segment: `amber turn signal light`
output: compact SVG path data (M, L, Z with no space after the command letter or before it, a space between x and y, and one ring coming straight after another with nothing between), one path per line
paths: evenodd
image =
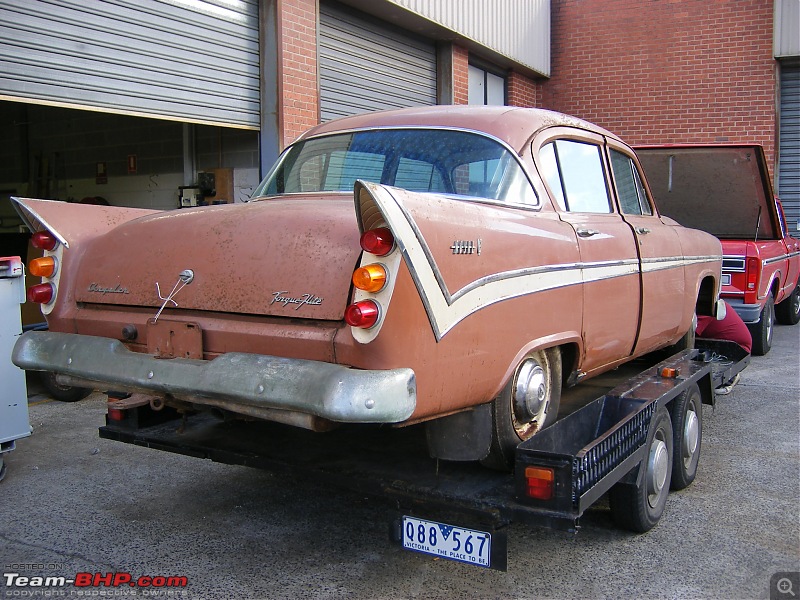
M393 250L395 243L394 237L388 228L383 227L367 231L362 234L360 240L360 244L363 250L371 253L377 256L386 256Z
M56 270L56 258L49 256L47 257L42 257L34 259L29 262L29 273L34 276L39 277L52 277Z
M553 468L535 467L528 467L525 468L526 490L528 496L534 499L543 500L549 500L553 497L554 489L554 472Z
M378 292L385 286L387 278L386 268L379 264L371 264L359 268L353 273L352 281L355 287L366 292Z
M374 326L377 322L380 314L380 310L378 304L371 300L364 300L349 305L345 310L344 318L346 323L353 327L368 329Z

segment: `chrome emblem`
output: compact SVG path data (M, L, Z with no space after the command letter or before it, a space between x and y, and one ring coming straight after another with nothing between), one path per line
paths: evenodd
M108 287L95 283L91 283L88 288L88 292L99 293L104 295L109 294L128 294L130 293L128 289L118 284L114 287Z
M291 304L292 305L297 305L294 310L298 310L306 305L315 306L321 305L324 299L308 293L304 294L297 297L287 296L288 291L278 291L272 293L273 298L270 304L281 304L284 308Z
M179 273L178 280L167 297L162 296L161 290L158 282L156 282L156 286L158 297L164 302L156 314L153 321L155 324L168 303L172 303L176 308L178 305L173 298L187 285L192 283L194 276L194 271L187 269Z
M466 254L475 254L480 255L482 248L482 239L478 238L476 241L470 240L458 240L454 241L450 248L453 254L463 255Z

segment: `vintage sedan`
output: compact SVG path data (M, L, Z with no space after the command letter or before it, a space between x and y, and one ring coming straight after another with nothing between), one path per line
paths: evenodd
M517 445L557 419L561 389L640 356L691 339L695 314L716 314L722 257L719 240L703 232L685 228L658 212L634 151L614 134L579 119L535 108L446 106L409 109L349 117L315 127L286 149L248 203L159 212L16 198L15 204L46 255L34 268L44 281L29 290L29 299L41 303L51 331L24 334L15 348L14 362L23 368L57 372L62 383L151 395L153 407L172 406L186 412L211 410L231 416L271 420L322 432L343 423L377 423L401 426L426 422L430 454L447 460L480 460L493 467L508 464Z

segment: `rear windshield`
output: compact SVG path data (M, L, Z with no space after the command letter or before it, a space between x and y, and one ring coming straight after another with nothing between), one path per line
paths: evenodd
M384 129L337 134L309 139L293 145L284 153L276 166L254 192L253 198L302 193L333 192L352 192L357 179L403 188L407 190L487 199L518 204L537 204L537 198L515 155L494 139L470 132L439 129Z

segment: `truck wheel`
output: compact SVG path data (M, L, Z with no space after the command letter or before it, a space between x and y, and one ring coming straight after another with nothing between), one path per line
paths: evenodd
M663 513L669 492L673 458L673 434L670 416L665 408L661 408L655 415L651 424L650 441L647 452L640 466L646 470L640 486L619 483L610 489L609 499L612 516L617 526L633 531L642 533L650 530L655 526Z
M779 323L787 325L794 325L800 322L800 281L798 281L790 296L786 298L775 307L775 314Z
M516 447L542 429L555 421L558 413L561 391L561 357L558 348L532 352L524 358L518 366L513 376L499 396L492 402L492 442L488 456L481 460L481 464L492 469L507 471L513 467Z
M671 483L671 489L680 490L689 486L695 478L700 455L702 435L702 401L699 386L695 383L676 398L669 407L673 432L673 459Z
M56 380L56 374L52 372L41 372L41 381L50 396L54 399L65 402L75 402L85 398L93 391L87 388L60 385Z
M752 354L758 356L762 356L768 353L771 347L774 326L775 314L774 298L770 292L760 316L759 322L748 326L751 332L752 340Z

